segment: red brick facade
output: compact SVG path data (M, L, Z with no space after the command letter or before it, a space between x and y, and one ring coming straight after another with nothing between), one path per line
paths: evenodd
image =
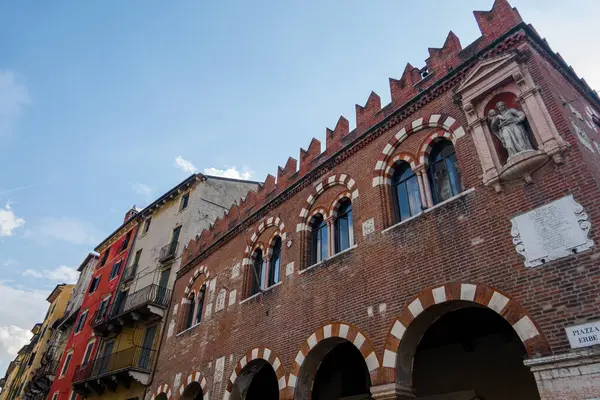
M237 377L251 360L263 358L272 366L279 383L279 399L309 399L301 385L310 381L299 369L318 343L334 336L354 344L364 358L372 388L401 382L410 398L410 368L416 345L410 346L412 321L441 304L460 300L494 310L512 326L525 347L529 360L570 352L564 327L600 318L600 254L596 248L532 268L524 268L524 259L514 248L510 218L571 194L584 207L592 227L590 238L599 243L600 205L600 136L593 122L583 127L593 148L585 147L570 122L574 112L562 100L580 99L569 104L585 118L600 114L600 100L537 35L504 0L497 0L491 12L474 12L483 36L463 50L452 32L441 49L430 49L426 76L408 64L400 80L390 79L392 103L382 108L378 96L372 92L365 107L357 106L357 128L349 133L348 121L341 117L334 131L329 129L324 153L316 139L301 153L299 171L293 158L278 173L277 184L271 175L257 194L253 193L189 245L176 284L168 319L176 332L164 337L150 394L178 399L192 381L202 382L203 391L213 399L228 398ZM569 147L534 171L528 184L523 179L497 185L483 185L481 157L456 89L481 61L516 53L538 87L552 124ZM406 160L416 172L426 168L429 151L440 137L454 143L463 189L462 193L402 223L395 224L389 179L396 161ZM333 220L341 197L352 200L354 246L311 267L309 234L311 218L317 212ZM252 253L258 245L267 250L275 233L283 239L280 283L245 301ZM185 300L191 291L196 292L207 283L206 312L201 324L184 331ZM582 398L578 388L556 396L540 387L541 398ZM399 393L378 395L373 391L374 398L402 398ZM596 387L585 393L599 395L600 387Z

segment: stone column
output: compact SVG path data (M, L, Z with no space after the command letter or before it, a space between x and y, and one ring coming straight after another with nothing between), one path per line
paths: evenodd
M264 259L263 262L263 276L261 284L264 283L263 288L262 286L263 291L265 289L269 286L268 280L269 276L270 262L270 255L267 255ZM267 253L268 254L268 250Z
M334 218L331 217L327 219L328 242L328 255L327 253L328 258L335 254L335 222Z
M416 397L411 387L406 386L396 383L390 383L371 387L372 398L375 400L408 400L415 399Z
M419 187L420 196L423 208L428 208L428 201L425 194L424 188L423 175L422 177L423 171L421 168L420 170L416 171L417 179Z

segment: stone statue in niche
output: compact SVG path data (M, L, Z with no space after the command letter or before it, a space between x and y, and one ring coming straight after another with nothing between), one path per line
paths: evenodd
M504 148L507 150L509 159L513 156L523 152L533 150L533 146L530 143L524 123L526 117L523 112L512 108L507 108L505 102L498 102L495 109L491 109L488 114L488 118L491 128L494 133L500 140Z

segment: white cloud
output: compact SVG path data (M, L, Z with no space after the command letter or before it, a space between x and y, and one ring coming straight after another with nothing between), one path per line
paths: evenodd
M150 202L152 200L153 196L153 192L152 188L145 184L141 183L134 183L132 186L133 191L137 194L141 196L146 202Z
M0 281L0 291L2 298L2 302L0 302L0 376L4 376L4 371L19 349L28 342L31 335L29 331L36 323L41 322L48 308L48 304L46 300L48 293L47 291L35 290L11 286L8 282Z
M247 180L251 178L254 172L247 168L243 168L241 172L234 166L231 167L226 167L226 169L218 169L213 167L204 169L204 174L222 177Z
M10 362L15 358L17 353L24 345L28 343L33 335L29 330L20 328L13 325L9 325L5 326L0 326L0 376L4 376L4 372Z
M177 156L175 160L175 166L181 169L185 172L190 174L195 173L198 171L197 169L190 161L186 160L180 156Z
M64 241L72 244L93 246L98 244L103 236L102 232L88 222L72 218L62 217L64 218L43 218L35 225L30 229L26 230L25 236L31 238L39 244L48 245L53 240Z
M25 220L22 218L16 216L11 208L9 203L7 203L4 208L0 208L0 237L5 236L12 236L14 230L21 227L25 224ZM0 89L1 92L1 86Z
M17 120L21 114L24 107L32 102L26 87L16 82L14 73L9 70L0 70L0 136L10 135Z
M72 284L76 283L79 273L76 269L63 265L62 265L52 270L46 269L40 271L29 269L25 270L22 274L24 276L29 276L35 278L45 278L54 281L63 283Z

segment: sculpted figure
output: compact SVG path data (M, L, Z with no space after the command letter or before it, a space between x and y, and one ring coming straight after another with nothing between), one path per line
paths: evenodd
M503 147L507 150L509 158L524 151L534 150L530 142L524 125L525 115L523 112L512 108L507 108L504 102L498 102L495 109L489 110L488 117L491 128L495 135L499 138L502 143Z

